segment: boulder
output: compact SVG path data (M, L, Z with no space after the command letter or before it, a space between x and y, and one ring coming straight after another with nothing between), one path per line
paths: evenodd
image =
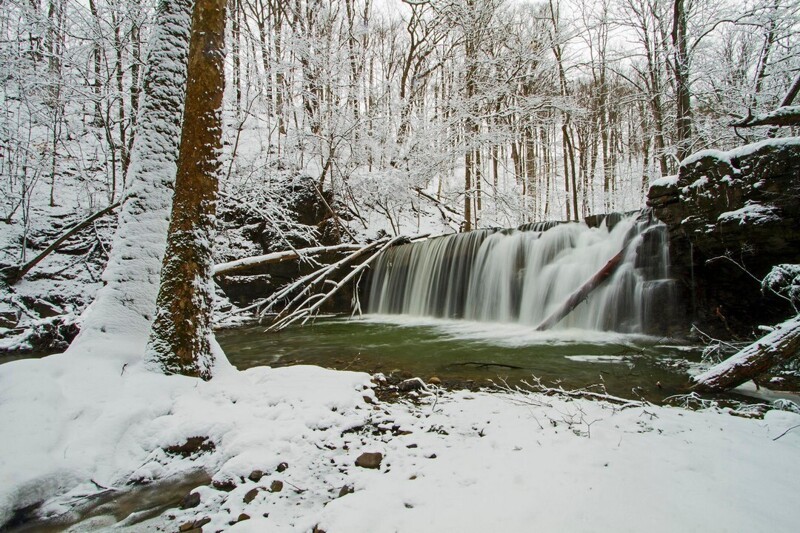
M658 180L651 185L647 205L653 208L655 216L667 225L673 276L677 278L687 310L685 327L694 322L712 335L724 338L749 336L757 325L781 322L790 311L788 303L768 292L763 294L759 282L776 264L800 264L800 137L764 141L729 151L705 150L691 156L682 162L677 176Z

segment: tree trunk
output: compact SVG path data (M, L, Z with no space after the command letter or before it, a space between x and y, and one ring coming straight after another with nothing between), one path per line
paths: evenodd
M800 355L800 314L778 325L775 330L704 373L694 377L694 389L702 391L723 391L740 385L767 371L779 363Z
M185 91L186 68L192 0L161 0L156 13L156 22L150 43L141 102L138 130L132 151L131 164L117 231L103 276L104 284L86 315L81 332L70 347L70 352L96 351L103 356L113 353L127 357L130 364L141 360L155 307L161 263L164 253L175 174Z
M689 154L691 147L692 126L689 83L689 60L687 46L687 16L683 0L674 0L673 25L672 34L674 61L674 72L676 92L676 120L677 142L677 160L682 160Z
M222 100L225 80L224 73L225 0L198 0L193 11L188 65L186 99L173 206L156 312L146 355L147 362L168 374L177 373L210 380L214 364L213 333L211 328L213 288L212 274L213 266L212 247L218 189L218 177L221 166L220 155L222 143Z

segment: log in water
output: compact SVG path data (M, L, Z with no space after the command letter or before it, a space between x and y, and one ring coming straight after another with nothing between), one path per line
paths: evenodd
M604 224L595 229L581 223L530 226L524 230L483 230L433 239L425 242L400 246L389 250L376 261L369 286L368 312L382 314L402 314L531 325L535 327L549 316L621 250L625 250L622 262L609 279L592 291L588 299L567 315L554 327L635 333L662 331L674 306L674 285L668 276L669 257L665 226L648 218L634 215L622 220L609 231Z

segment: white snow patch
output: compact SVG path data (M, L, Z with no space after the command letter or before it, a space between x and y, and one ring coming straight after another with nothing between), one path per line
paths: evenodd
M664 187L673 186L677 185L679 178L677 174L672 176L665 176L652 181L651 187Z
M775 212L775 208L773 207L751 202L741 208L733 211L725 212L719 215L718 220L719 223L737 222L740 224L762 224L764 223L777 221L781 218Z
M513 394L425 391L421 405L377 403L368 375L304 366L276 369L262 367L240 372L228 367L210 382L146 372L141 363L122 366L120 359L72 353L0 365L0 424L6 436L0 447L0 521L8 518L13 510L46 498L45 511L65 511L74 497L100 491L94 483L124 489L127 480L165 478L204 467L216 480L232 480L236 486L230 493L205 486L194 489L202 496L199 508L170 511L146 527L174 531L182 524L208 516L210 531L308 531L317 525L329 533L400 531L641 531L742 531L746 530L795 531L798 517L795 496L800 485L800 431L785 431L800 423L800 414L769 412L763 420L742 419L718 412L640 405L622 409L605 403L521 393ZM215 443L214 451L189 458L169 456L163 449L194 436L205 436ZM362 452L382 452L381 468L371 471L353 465ZM246 478L257 468L266 474L258 483ZM107 517L83 525L112 528ZM281 492L268 491L274 481L284 482ZM354 493L338 497L343 486L353 487ZM253 500L244 504L244 495L258 488ZM242 512L252 517L231 527ZM277 471L283 461L289 468Z

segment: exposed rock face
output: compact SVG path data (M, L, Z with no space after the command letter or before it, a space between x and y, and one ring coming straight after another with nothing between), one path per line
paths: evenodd
M329 206L335 206L332 194L327 191L321 193L312 177L300 175L284 184L278 192L283 210L281 218L274 213L268 217L245 206L224 203L220 218L224 227L230 227L241 234L237 238L255 245L255 250L239 251L240 255L223 258L227 260L238 259L247 256L322 245L333 245L341 242L340 226L332 218ZM259 298L265 297L284 285L319 268L314 263L287 262L259 266L233 276L220 276L216 280L225 293L234 303L244 306ZM337 296L329 307L335 309L349 310L350 292L345 291ZM332 263L343 256L330 253L320 255L314 258L322 264ZM300 225L315 230L317 239L313 243L308 233L296 230ZM275 227L276 220L280 221L287 227ZM292 220L290 225L286 219Z
M749 334L759 324L775 323L785 318L791 309L786 302L774 296L762 295L759 281L776 265L782 263L800 263L800 138L767 140L728 152L708 150L697 153L683 161L677 177L660 179L649 190L648 205L654 208L655 215L668 225L673 275L679 279L689 310L687 319L709 329L712 334L726 337Z

